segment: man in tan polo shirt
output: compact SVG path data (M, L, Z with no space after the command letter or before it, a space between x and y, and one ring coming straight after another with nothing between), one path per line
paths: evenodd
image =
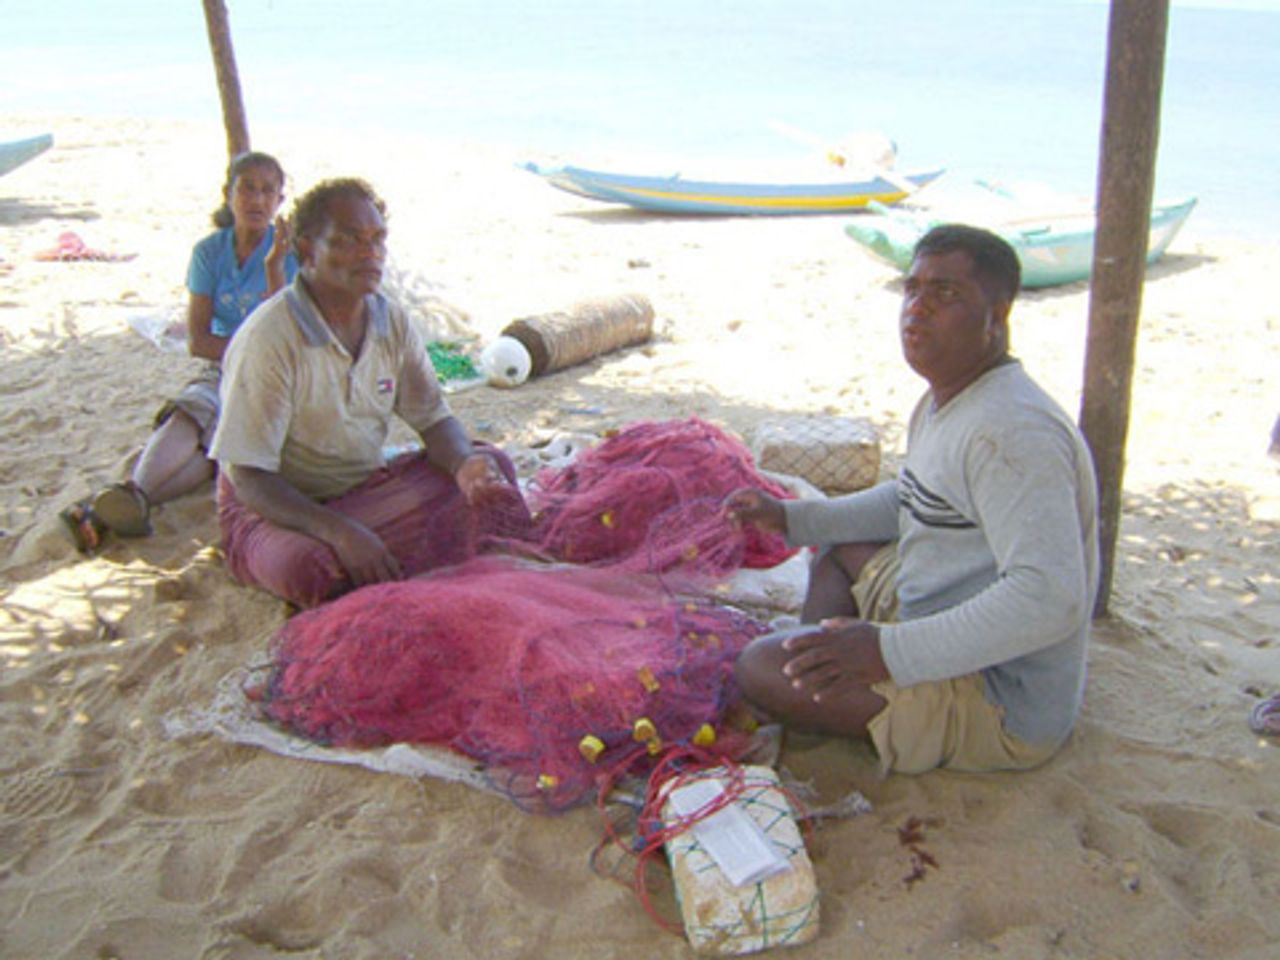
M527 517L509 460L497 449L474 445L443 397L422 338L399 305L379 293L386 253L385 205L368 184L354 179L324 181L298 200L291 220L301 267L295 282L258 308L237 333L225 354L221 420L210 450L220 467L219 516L227 565L238 580L264 588L303 608L313 606L352 588L395 579L466 558L485 533L512 533ZM420 434L425 450L385 463L382 453L393 413Z

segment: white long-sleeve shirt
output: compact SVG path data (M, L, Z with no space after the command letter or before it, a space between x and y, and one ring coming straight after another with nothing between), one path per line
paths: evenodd
M899 622L880 626L882 653L892 678L900 687L981 671L990 698L1005 709L1005 728L1031 743L1059 742L1069 733L1082 703L1088 630L1098 583L1097 496L1092 460L1081 434L1059 405L1031 380L1016 360L989 371L937 411L928 392L911 415L906 459L896 479L843 498L787 502L788 538L795 544L829 545L849 542L898 540L899 564Z

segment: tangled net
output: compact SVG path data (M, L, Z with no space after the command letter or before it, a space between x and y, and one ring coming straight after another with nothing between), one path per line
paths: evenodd
M671 745L697 743L729 757L747 741L723 722L739 699L732 677L736 655L766 627L749 616L707 601L702 588L745 565L769 566L790 554L782 539L739 528L726 519L720 504L731 490L751 484L785 496L787 491L757 475L742 444L707 423L692 421L636 424L582 455L573 466L538 475L528 495L534 524L513 525L522 535L482 539L479 549L491 551L411 580L370 586L291 619L277 635L264 700L269 716L307 738L338 746L371 746L402 742L446 745L482 763L498 788L527 809L560 810L589 798L601 778L652 764Z
M659 749L664 742L690 742L706 724L714 727L737 699L731 679L734 657L763 627L742 614L695 600L675 601L650 582L583 567L532 564L514 557L482 557L422 579L372 586L291 619L277 636L274 670L266 690L269 713L278 721L318 742L342 746L373 746L399 742L443 744L485 763L503 790L521 805L560 809L590 794L599 771Z
M792 495L784 486L760 476L745 445L713 425L696 418L672 422L644 422L628 426L563 469L543 471L536 476L528 498L535 515L535 536L543 550L560 560L577 563L621 562L657 571L684 562L690 545L717 539L740 541L741 552L732 566L699 564L704 574L727 573L739 567L764 568L775 566L792 553L780 536L748 528L734 532L718 509L723 498L738 487L755 486L783 499Z

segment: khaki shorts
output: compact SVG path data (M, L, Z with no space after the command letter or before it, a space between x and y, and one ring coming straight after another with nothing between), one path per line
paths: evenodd
M217 363L206 363L195 377L186 384L177 396L163 405L155 417L153 427L157 429L177 411L184 413L196 423L200 431L200 447L207 452L217 425L220 408L219 392L221 369Z
M1028 769L1047 761L1061 744L1030 744L1007 732L1002 725L1003 709L987 699L985 681L979 672L955 678L901 687L889 680L873 685L872 689L887 701L885 708L868 723L868 732L880 758L883 772L918 773L940 767L963 771L986 771ZM866 563L851 591L863 618L877 622L893 622L897 616L896 580L898 568L895 544L888 544Z

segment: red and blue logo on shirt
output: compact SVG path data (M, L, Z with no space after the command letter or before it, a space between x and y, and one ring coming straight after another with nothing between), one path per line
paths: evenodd
M378 395L394 394L395 386L395 382L393 378L379 378L376 387Z

